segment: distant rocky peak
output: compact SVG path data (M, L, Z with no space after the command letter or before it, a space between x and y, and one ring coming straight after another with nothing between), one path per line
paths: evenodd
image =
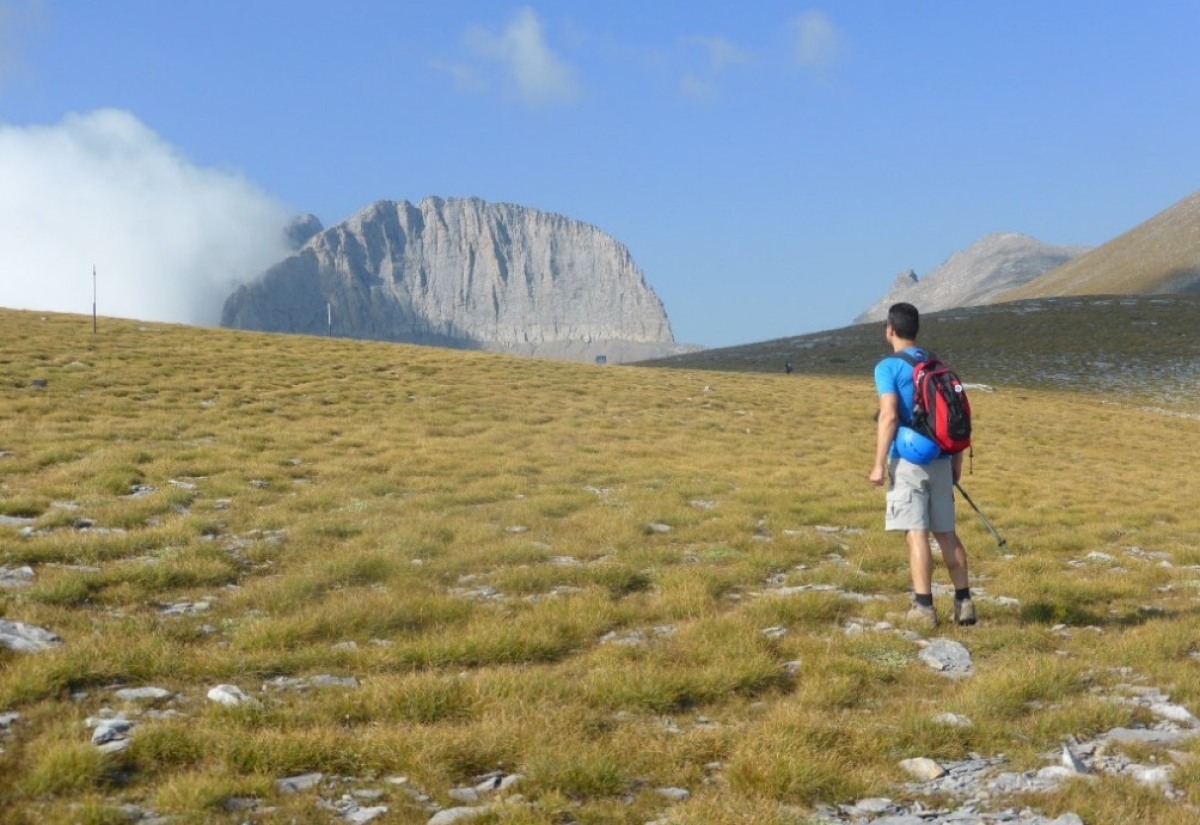
M1046 245L1029 236L1011 231L986 235L966 249L954 254L935 270L920 278L910 269L896 276L889 291L855 319L854 324L885 320L889 306L898 301L910 302L923 312L984 304L1001 293L1032 280L1085 252L1087 247Z
M590 360L604 356L608 362L642 360L696 348L676 346L664 308L623 245L595 226L536 209L472 198L427 198L415 205L407 201L376 201L342 222L311 237L296 253L226 299L221 325L256 330L321 334Z

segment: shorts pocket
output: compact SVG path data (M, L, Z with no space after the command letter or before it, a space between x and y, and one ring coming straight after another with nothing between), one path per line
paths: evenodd
M895 519L911 511L913 496L913 491L906 489L893 489L886 494L886 515L889 520Z

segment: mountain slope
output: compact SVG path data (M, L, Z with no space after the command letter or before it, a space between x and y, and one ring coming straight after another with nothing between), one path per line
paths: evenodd
M676 346L663 305L636 267L627 249L598 228L557 215L508 204L491 204L478 199L428 198L416 206L407 202L379 201L337 225L313 235L295 254L271 269L258 282L241 287L226 300L221 326L252 330L316 334L590 360L601 355L613 361L637 360L691 349Z
M905 301L912 303L925 312L987 303L997 296L1034 279L1083 253L1085 247L1051 246L1017 233L999 233L986 236L950 258L939 267L920 280L911 270L898 276L889 292L854 320L855 324L884 320L889 307L896 302Z
M1200 410L1195 388L1200 379L1200 327L1194 322L1200 311L1200 293L1145 296L1078 296L1035 299L922 314L920 341L954 367L964 380L1006 387L1036 387L1100 393L1153 403ZM888 353L882 321L728 348L716 349L647 362L645 366L782 373L789 362L797 374L852 375L862 379L864 394L872 393L871 372L876 362Z
M994 302L1058 295L1081 295L1173 293L1200 291L1200 190L1129 231L1030 282L995 297Z

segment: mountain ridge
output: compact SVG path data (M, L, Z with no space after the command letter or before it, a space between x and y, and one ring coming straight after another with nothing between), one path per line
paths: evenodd
M319 334L585 360L599 358L620 362L695 350L676 343L663 305L624 246L595 226L560 215L513 204L487 202L481 199L428 197L419 202L378 200L336 225L312 234L295 253L271 268L256 282L239 287L224 303L221 326L262 331Z
M1020 233L1004 232L986 235L967 248L954 254L922 279L909 269L897 276L888 292L857 317L851 323L863 323L886 319L887 308L900 300L912 303L925 312L989 303L996 296L1034 279L1086 251L1086 246L1052 246Z
M1200 291L1200 191L1197 191L1113 239L1023 285L995 297L992 302L999 302L1056 295L1145 294L1192 292Z

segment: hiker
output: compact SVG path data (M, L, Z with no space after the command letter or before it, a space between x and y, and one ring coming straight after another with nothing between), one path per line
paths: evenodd
M790 375L794 370L794 366L792 362L789 361L785 363L785 372Z
M934 443L904 425L912 422L913 400L913 365L896 355L883 358L875 367L874 375L879 402L875 456L868 480L878 487L888 483L885 531L905 531L914 599L904 618L907 623L933 629L939 623L932 596L932 558L930 534L936 539L955 589L953 621L961 625L975 625L976 613L970 594L966 551L955 530L953 487L961 475L963 453L943 454ZM919 358L927 354L916 345L920 313L911 303L896 303L889 308L885 336L895 354L906 352ZM900 447L919 443L933 446L930 452L915 455L908 448L902 456Z

